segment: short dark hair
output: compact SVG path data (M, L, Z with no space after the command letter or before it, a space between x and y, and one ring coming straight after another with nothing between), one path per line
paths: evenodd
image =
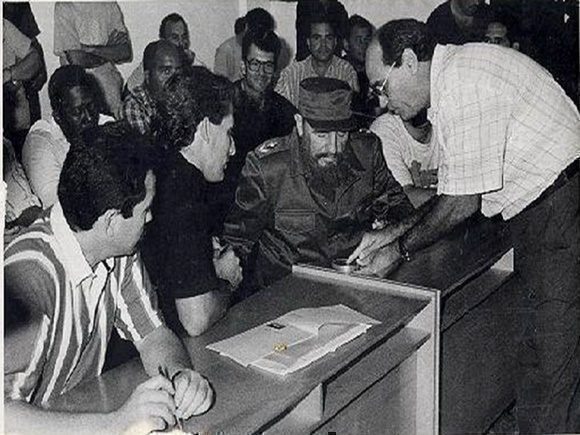
M234 31L235 35L241 34L241 33L245 31L246 27L246 20L245 15L244 17L240 17L236 19L234 26Z
M82 87L91 92L99 108L99 112L103 108L102 104L103 100L100 86L94 77L85 71L83 67L76 65L64 65L55 70L50 79L48 85L48 92L51 109L54 112L60 113L64 107L64 99L70 89L74 87Z
M308 37L310 37L312 30L313 25L318 24L328 24L331 28L335 36L338 38L337 30L338 26L337 22L330 16L322 10L316 10L310 18L309 22L308 33Z
M412 19L392 20L384 25L377 31L377 38L381 46L383 63L388 66L394 62L396 66L400 66L402 53L407 48L412 49L419 61L424 61L431 60L436 43L432 37L425 23Z
M187 32L189 32L188 26L186 22L182 16L176 13L171 13L162 19L159 29L159 38L163 39L167 39L166 31L166 27L168 23L172 23L181 22L183 23Z
M151 71L154 67L154 61L157 55L157 53L160 49L164 49L173 50L179 55L181 51L175 47L172 43L163 39L161 39L156 41L149 43L146 47L143 54L143 67L144 71Z
M233 85L227 78L214 74L205 67L195 66L190 68L184 73L177 74L166 83L165 98L158 103L158 115L153 122L153 130L159 147L168 150L178 150L191 144L194 138L198 125L204 118L208 117L209 121L216 125L220 124L225 116L231 113L233 97Z
M155 154L148 138L135 131L124 121L105 124L86 130L78 141L73 143L65 159L58 186L58 196L65 218L73 231L90 230L98 219L109 209L119 210L124 218L132 216L134 207L146 197L145 179L147 172L153 169L155 162Z
M246 60L252 44L263 51L274 54L274 63L277 63L281 48L281 44L279 39L275 32L271 31L268 31L264 33L259 33L249 30L244 36L242 42L242 59Z
M269 31L273 31L275 26L274 18L272 16L269 12L262 8L255 8L247 12L245 16L246 24L246 29L259 33L263 33Z
M348 30L347 37L350 37L352 32L354 28L365 28L369 30L372 34L374 31L374 27L368 20L363 17L359 15L355 14L350 17L348 21Z

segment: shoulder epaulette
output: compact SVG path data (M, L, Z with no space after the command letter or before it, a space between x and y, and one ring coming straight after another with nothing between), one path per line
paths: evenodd
M255 151L257 157L260 159L278 152L283 150L286 148L284 138L276 138L270 139L266 141L257 147Z

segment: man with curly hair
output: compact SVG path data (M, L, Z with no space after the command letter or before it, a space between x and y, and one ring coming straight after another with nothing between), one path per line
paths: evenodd
M194 336L199 335L225 314L233 291L241 280L241 270L238 259L232 250L219 245L217 239L212 240L210 232L211 215L207 197L208 183L221 182L229 158L236 152L231 135L233 124L232 104L233 92L232 84L225 78L212 73L204 67L194 67L187 75L177 75L166 84L165 97L159 107L159 126L157 133L159 146L166 151L157 172L157 192L152 208L154 219L146 235L143 251L146 266L158 288L161 308L168 323L174 330Z

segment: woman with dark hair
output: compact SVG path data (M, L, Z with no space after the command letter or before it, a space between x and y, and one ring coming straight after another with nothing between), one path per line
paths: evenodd
M241 270L238 259L232 249L223 249L211 238L207 196L208 183L222 181L228 158L236 152L231 135L233 124L232 106L233 88L228 80L212 73L204 67L193 67L184 74L177 75L167 83L165 98L159 103L158 118L154 124L155 137L165 154L157 169L156 193L152 208L153 220L148 229L142 250L146 266L158 290L162 310L168 325L179 333L186 331L190 336L199 335L225 314L230 302L230 296L241 280Z

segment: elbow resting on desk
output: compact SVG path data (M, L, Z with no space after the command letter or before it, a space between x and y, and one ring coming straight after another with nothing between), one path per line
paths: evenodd
M176 300L176 306L179 319L186 332L191 336L196 336L200 335L210 328L213 324L223 317L229 305L229 296L225 291L215 290L194 297L179 299Z

